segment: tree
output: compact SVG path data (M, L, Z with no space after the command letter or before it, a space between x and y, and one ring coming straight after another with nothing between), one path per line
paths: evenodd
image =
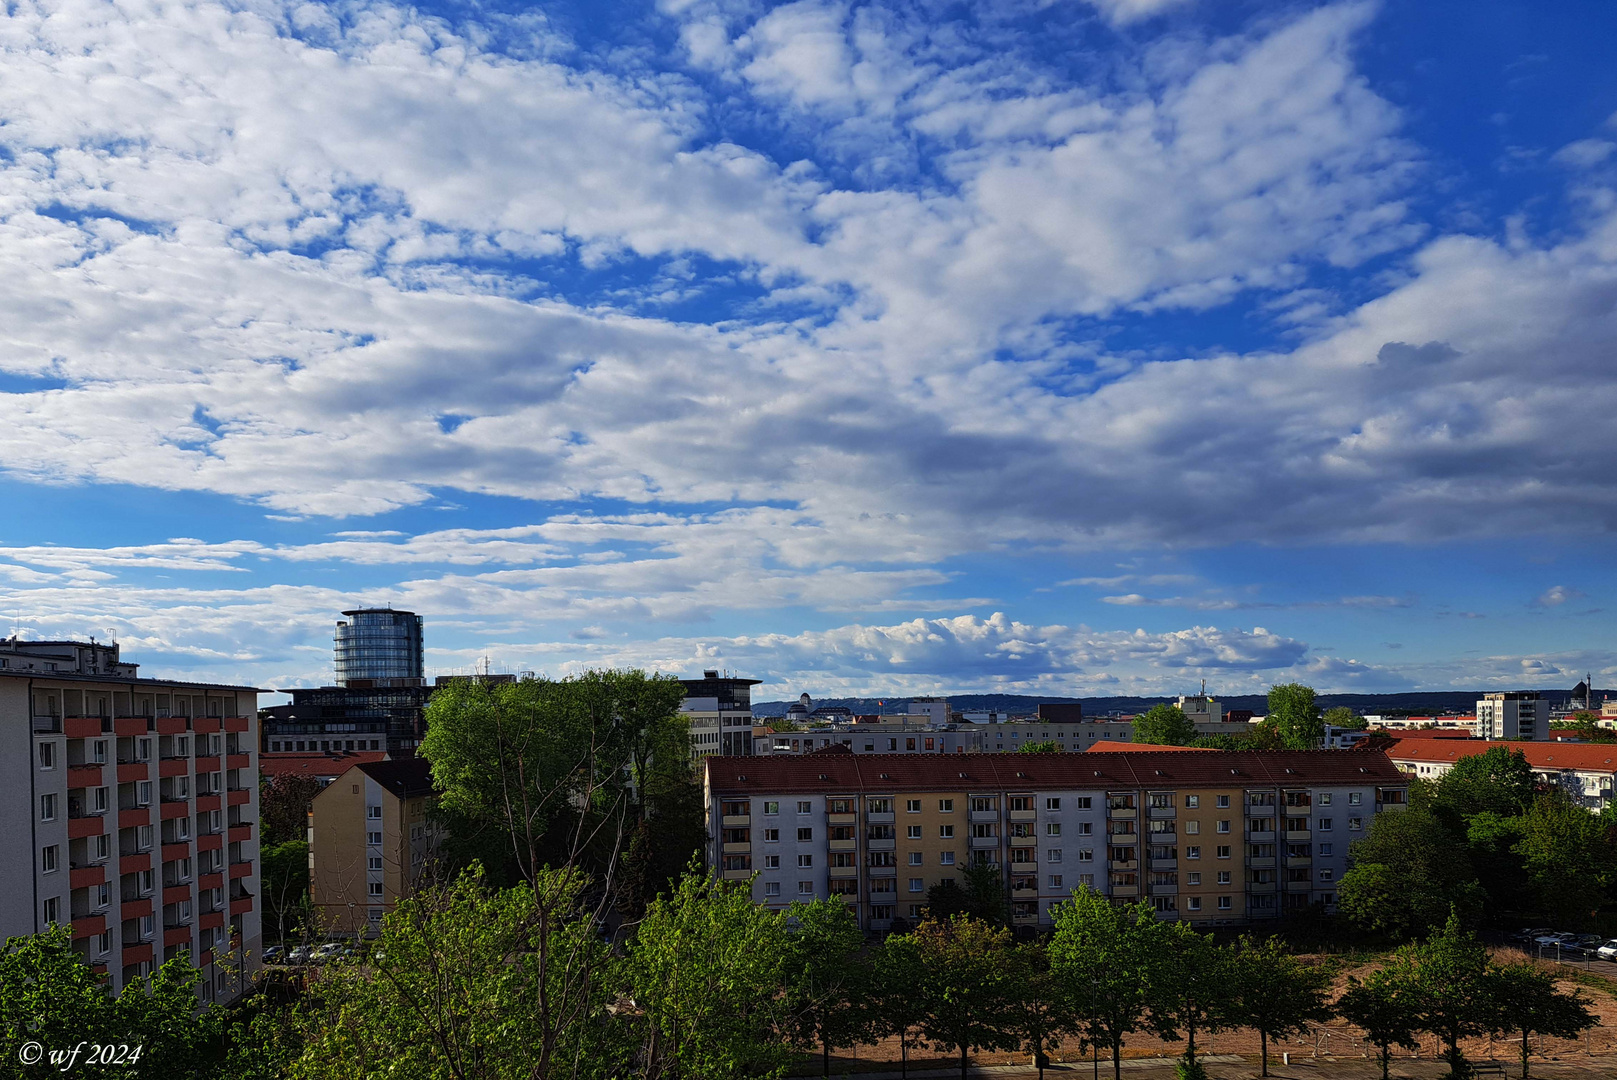
M1018 752L1029 753L1051 753L1060 752L1060 746L1054 741L1022 743Z
M1517 821L1520 838L1512 849L1522 860L1529 890L1539 910L1559 925L1587 925L1607 896L1608 890L1617 876L1617 851L1609 840L1607 828L1597 818L1562 795L1538 797Z
M1451 913L1443 929L1424 942L1399 951L1412 970L1418 1030L1430 1032L1443 1041L1451 1076L1458 1080L1470 1074L1459 1046L1460 1039L1487 1032L1497 1012L1487 950L1463 925L1457 911Z
M961 914L945 922L928 918L911 934L923 979L914 989L924 1002L923 1034L935 1045L958 1050L961 1080L967 1077L969 1051L976 1049L1014 1049L1018 1040L1013 1028L1018 997L1015 974L1005 958L1011 947L1010 931Z
M1587 999L1578 991L1568 994L1557 991L1555 974L1540 969L1529 961L1494 968L1491 973L1492 984L1491 997L1496 1007L1495 1030L1519 1033L1521 1040L1520 1054L1523 1080L1529 1077L1529 1039L1534 1034L1563 1038L1574 1038L1600 1021L1587 1007Z
M316 777L288 774L280 774L261 782L260 797L261 840L266 847L292 841L306 840L308 833L308 816L313 798L323 789Z
M1139 744L1187 746L1199 736L1194 725L1177 705L1161 703L1133 719L1132 742Z
M786 912L785 999L787 1038L796 1046L810 1049L817 1043L822 1051L822 1072L828 1077L832 1047L853 1045L871 1028L867 1006L871 979L861 957L865 939L853 913L840 896L808 903L794 903Z
M1364 730L1368 728L1368 722L1352 709L1346 706L1335 706L1325 711L1322 718L1323 723L1339 728L1351 730Z
M1442 924L1453 904L1469 918L1480 911L1482 894L1464 849L1437 818L1422 805L1412 805L1404 811L1374 815L1366 836L1351 846L1352 865L1339 884L1338 900L1341 913L1364 929L1397 938L1408 938Z
M1433 810L1457 831L1463 832L1463 821L1480 812L1491 811L1507 817L1522 813L1536 797L1537 782L1522 751L1496 745L1482 754L1461 757L1441 778L1432 794Z
M491 892L474 872L403 900L383 920L378 945L367 964L327 963L311 983L309 1007L301 1014L304 1051L289 1073L291 1080L339 1080L382 1073L434 1080L501 1080L513 1076L607 1078L617 1073L617 1062L603 1021L616 972L608 947L594 934L584 897L590 882L573 873L564 888L544 879L567 872L543 870L537 888L569 898L568 918L556 919L535 903L529 884Z
M1279 1039L1305 1031L1310 1023L1324 1022L1331 1015L1324 998L1331 977L1321 968L1301 961L1288 953L1279 938L1270 938L1260 943L1244 935L1236 944L1231 966L1231 1022L1260 1032L1261 1074L1267 1077L1268 1045L1270 1038Z
M1198 1077L1203 1073L1196 1059L1196 1033L1221 1030L1226 1020L1226 1004L1233 976L1230 953L1214 944L1211 934L1201 934L1185 921L1154 923L1149 934L1148 980L1151 1024L1157 1034L1165 1040L1179 1039L1182 1031L1187 1040L1183 1072Z
M305 840L292 840L281 844L261 847L262 889L266 930L273 928L278 942L285 942L289 931L306 922L311 911L310 894L309 847Z
M1417 994L1407 965L1378 969L1362 982L1350 977L1349 988L1336 1004L1335 1009L1340 1016L1364 1030L1368 1041L1378 1048L1383 1080L1388 1080L1392 1045L1398 1045L1412 1050L1416 1048Z
M872 961L872 984L870 996L874 1022L872 1035L896 1035L900 1041L902 1075L907 1076L908 1051L913 1034L926 1020L926 1003L915 991L926 976L916 943L911 935L890 935L877 948Z
M668 895L657 898L649 906L628 951L628 985L634 1002L643 1012L646 1026L636 1074L651 1080L715 1080L781 1076L792 1058L777 1034L783 1016L782 988L787 952L787 930L784 918L752 902L750 881L730 882L709 879L693 868Z
M965 915L994 925L1007 926L1010 921L1010 908L1001 871L996 865L988 863L968 865L961 870L966 883L963 888L955 879L945 878L928 889L928 916L940 921L946 921L956 915Z
M1121 1050L1128 1036L1144 1028L1149 1003L1148 988L1156 916L1148 903L1115 907L1107 897L1088 887L1079 887L1068 901L1053 909L1054 931L1048 946L1052 968L1073 1004L1074 1014L1087 1042L1111 1050L1115 1080L1121 1080Z
M1030 943L1017 946L1009 958L1019 996L1011 1013L1011 1028L1033 1059L1041 1080L1049 1060L1049 1052L1059 1047L1064 1037L1077 1031L1063 982L1053 973L1046 948Z
M1311 749L1320 745L1324 735L1323 723L1313 688L1297 683L1273 685L1268 693L1268 718L1276 721L1278 731L1287 749Z

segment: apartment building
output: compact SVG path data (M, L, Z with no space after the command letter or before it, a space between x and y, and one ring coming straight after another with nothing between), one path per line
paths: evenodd
M1548 786L1559 788L1579 804L1597 813L1611 803L1617 779L1617 748L1609 744L1499 741L1405 737L1397 740L1385 753L1393 764L1408 775L1430 780L1437 780L1464 757L1486 753L1489 749L1502 746L1514 753L1522 753L1538 780Z
M705 670L701 679L681 680L687 695L679 710L689 723L692 755L695 760L714 755L751 756L754 752L754 725L751 702L751 688L762 680L722 676L718 670Z
M311 897L319 925L326 933L375 936L385 913L414 891L434 870L442 832L428 814L435 798L429 763L421 758L364 762L352 765L314 798L309 815L309 853L311 876Z
M1485 739L1511 739L1544 740L1549 738L1549 701L1535 691L1489 693L1476 703L1477 720L1475 735Z
M38 933L51 925L71 923L75 949L117 989L183 953L205 974L198 991L203 1001L228 1000L243 991L260 951L256 688L143 678L112 643L20 640L0 641L0 818L9 823L0 840L0 937Z
M861 927L876 932L923 917L928 890L972 862L1000 867L1018 926L1049 926L1051 909L1083 885L1121 900L1148 898L1163 918L1180 918L1213 925L1259 921L1316 903L1333 908L1351 842L1364 834L1374 813L1405 806L1408 780L1383 753L1372 751L1198 752L1141 750L1102 754L865 755L838 753L744 759L712 757L703 763L712 863L727 880L754 879L754 899L771 907L839 894L855 905Z
M915 718L880 717L798 731L774 731L764 727L756 734L754 755L808 753L841 746L857 754L952 754L1017 751L1027 744L1054 743L1059 751L1084 751L1103 741L1130 741L1133 726L1125 721L1051 721L1029 720L990 724L952 723L941 727L914 723Z

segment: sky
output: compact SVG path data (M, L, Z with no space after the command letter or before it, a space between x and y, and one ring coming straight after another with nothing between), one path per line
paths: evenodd
M116 639L146 673L282 688L330 682L332 625L345 607L393 605L425 616L428 674L634 666L689 676L714 667L761 679L758 697L1002 692L1066 696L1256 691L1294 679L1327 691L1556 688L1617 677L1617 64L1617 7L1607 2L1272 3L1253 0L596 1L592 3L11 0L0 23L0 602L7 633Z

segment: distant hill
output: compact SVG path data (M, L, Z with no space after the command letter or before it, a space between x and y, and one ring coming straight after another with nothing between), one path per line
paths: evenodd
M1321 694L1318 699L1322 708L1344 705L1361 713L1428 715L1472 712L1483 691L1417 692L1385 694ZM1174 697L1066 697L1001 694L946 695L953 711L993 710L1031 713L1040 702L1080 702L1086 716L1103 716L1114 713L1130 714L1145 711L1155 704L1175 701ZM906 697L884 698L842 698L814 699L814 706L844 706L858 714L907 713L910 699ZM1216 696L1226 710L1245 709L1261 714L1267 711L1267 699L1262 695ZM753 713L759 717L783 717L792 701L754 702ZM1553 702L1565 697L1569 691L1547 691ZM1609 691L1595 690L1593 695L1597 701Z

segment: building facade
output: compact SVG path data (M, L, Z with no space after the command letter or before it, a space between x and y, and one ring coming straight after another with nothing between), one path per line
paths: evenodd
M751 756L754 751L751 688L762 680L721 676L719 671L709 669L698 679L681 680L687 695L680 707L680 713L689 722L692 755L695 760L714 755Z
M1408 775L1430 780L1438 780L1462 758L1485 753L1493 747L1504 747L1514 753L1521 753L1540 782L1563 791L1577 803L1594 812L1602 811L1613 799L1614 780L1617 776L1617 747L1607 744L1560 742L1516 742L1406 737L1398 739L1386 752L1390 760Z
M245 989L261 949L256 714L256 688L141 678L114 645L66 641L30 642L9 639L0 646L0 815L10 826L0 838L0 937L38 933L53 924L72 924L73 948L117 990L170 959L185 953L205 975L197 990L204 1001L230 999Z
M349 768L315 797L310 809L309 850L312 901L318 924L325 933L374 937L383 917L402 898L410 896L434 871L442 834L429 813L435 798L429 764L422 758L395 761L362 762Z
M1083 885L1120 900L1148 899L1161 916L1217 925L1266 920L1316 903L1333 909L1350 842L1364 835L1375 812L1404 808L1409 780L1382 753L1369 751L1165 752L1143 750L1104 754L865 755L838 753L705 761L705 785L712 863L726 879L743 880L756 873L754 900L772 907L838 894L854 905L861 927L878 933L924 916L928 890L974 862L1001 869L1017 926L1049 926L1051 909Z
M1545 740L1549 738L1549 702L1536 691L1487 693L1477 704L1477 722L1474 733L1482 739L1510 739Z
M387 609L355 609L342 612L346 619L337 621L334 643L334 672L337 685L343 687L379 684L400 685L420 685L424 679L424 633L422 617L412 612Z

